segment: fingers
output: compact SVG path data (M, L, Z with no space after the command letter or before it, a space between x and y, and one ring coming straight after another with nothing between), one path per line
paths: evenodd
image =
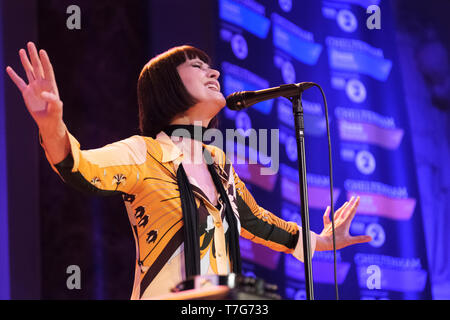
M34 74L36 77L36 79L43 79L44 77L43 67L39 58L35 44L32 42L28 42L27 46L34 72Z
M23 79L19 76L17 74L12 68L8 66L6 69L6 71L11 79L16 85L21 92L27 87L27 85Z
M61 111L62 106L62 102L57 95L51 92L45 91L44 90L41 94L42 99L46 101L47 103L46 107L46 111L50 114L56 114Z
M53 92L59 95L58 90L56 84L54 72L47 53L45 50L40 50L39 56L35 45L32 41L27 43L29 58L27 54L27 51L23 49L19 49L19 56L23 67L27 77L29 84L35 80L40 80L44 79L49 81L52 86ZM19 88L23 88L24 81L11 69L6 69L11 78Z
M351 200L346 202L335 212L334 219L336 221L341 220L343 216L351 202L352 199L349 199Z
M23 67L25 72L26 72L27 78L29 82L29 83L35 80L36 79L34 73L33 68L28 58L25 50L24 49L20 49L19 52L19 56Z
M40 50L39 54L40 54L41 61L43 69L45 79L46 79L53 82L54 81L55 81L54 71L47 53L45 50Z
M323 216L323 225L326 226L331 223L330 221L329 214L331 210L330 206L327 206L326 210Z
M50 81L51 84L53 89L53 91L59 98L59 94L56 82L53 68L47 53L45 50L40 50L40 55L43 68L44 72L44 76L46 80Z
M367 235L362 235L360 236L356 236L352 237L352 244L365 243L372 241L372 237Z
M360 201L360 197L358 195L355 199L354 195L353 198L352 196L353 202L349 208L347 213L346 217L343 218L347 219L352 220L355 214L356 214L356 210L359 205Z
M360 201L360 197L358 196L359 197L352 196L349 201L345 202L334 214L334 221L336 225L341 225L339 224L344 223L352 220L355 214ZM323 222L325 227L329 225L331 223L329 215L331 210L329 206L327 206L327 208L323 216Z
M335 216L335 220L345 220L349 218L350 216L352 219L356 211L356 209L359 204L359 197L352 196L349 201L346 202L338 211Z
M333 217L335 222L341 218L342 214L345 210L349 203L347 200L337 211L334 212ZM330 216L331 208L330 206L327 206L326 210L323 216L323 220L324 226L327 226L329 224L331 224Z

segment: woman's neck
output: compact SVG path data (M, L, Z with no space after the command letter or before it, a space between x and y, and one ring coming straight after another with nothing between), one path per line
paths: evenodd
M201 164L204 162L203 155L203 145L201 141L199 141L185 137L172 136L171 138L175 145L180 148L183 153L184 157L183 162L190 164Z
M209 123L212 120L210 119L199 119L197 118L195 119L188 116L180 116L178 117L177 117L171 121L170 125L191 125L205 127L205 128L208 127Z
M203 164L203 145L202 140L204 131L207 125L200 121L196 120L189 123L188 121L172 121L168 127L164 131L169 135L171 139L178 148L180 148L183 153L184 157L183 162L189 164ZM175 132L180 129L188 130L188 132L182 133L177 133Z

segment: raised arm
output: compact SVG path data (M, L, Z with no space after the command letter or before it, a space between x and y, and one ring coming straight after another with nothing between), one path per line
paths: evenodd
M27 84L10 66L6 68L7 73L21 92L26 106L30 114L38 126L42 140L40 141L45 151L46 156L54 171L67 183L79 190L101 195L111 195L119 193L133 193L140 185L139 173L145 165L146 157L146 144L142 137L136 136L104 146L97 149L82 151L79 143L69 132L63 121L63 104L60 99L52 65L45 50L40 50L39 54L33 42L27 43L28 53L23 49L18 52L28 81Z
M28 55L25 49L19 49L19 56L29 83L26 83L9 65L5 70L21 92L28 111L38 126L40 133L48 155L52 164L58 163L65 159L70 151L70 145L66 126L63 121L62 117L63 113L63 104L60 99L53 69L49 58L45 50L40 50L39 55L34 43L28 42L27 46L28 50Z

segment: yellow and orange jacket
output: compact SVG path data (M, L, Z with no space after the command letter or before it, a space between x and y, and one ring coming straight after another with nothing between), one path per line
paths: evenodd
M134 236L136 247L135 279L131 299L145 299L164 295L184 279L183 218L176 176L177 168L183 157L182 152L163 131L155 139L138 135L110 144L98 149L80 150L80 143L68 132L71 151L64 161L54 165L46 151L46 156L54 171L67 183L79 190L104 196L118 194L122 195ZM259 206L238 176L222 150L212 145L203 145L213 156L215 169L219 174L237 219L240 236L278 251L292 254L299 260L303 260L301 229L296 223L284 221L272 213ZM195 182L190 180L198 208L199 219L201 274L227 274L231 272L226 240L228 227L221 198L217 207L213 205ZM311 248L315 248L315 234L311 232ZM45 146L41 139L41 144L45 152Z

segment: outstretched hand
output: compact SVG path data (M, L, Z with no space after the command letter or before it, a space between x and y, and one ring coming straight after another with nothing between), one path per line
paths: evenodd
M370 242L373 237L365 235L355 236L351 236L349 232L350 226L355 214L360 201L360 197L353 197L334 213L334 217L335 233L336 249L340 249L354 244ZM323 216L323 221L324 227L317 240L316 249L318 251L322 251L333 250L332 229L332 224L329 216L332 209L328 206Z
M40 50L39 56L34 42L27 42L28 51L31 61L28 58L27 53L23 48L19 52L19 56L28 80L28 85L9 65L6 70L11 79L16 85L22 94L26 107L40 129L44 131L50 131L62 122L62 108L63 104L60 100L53 69L48 56L45 50Z

